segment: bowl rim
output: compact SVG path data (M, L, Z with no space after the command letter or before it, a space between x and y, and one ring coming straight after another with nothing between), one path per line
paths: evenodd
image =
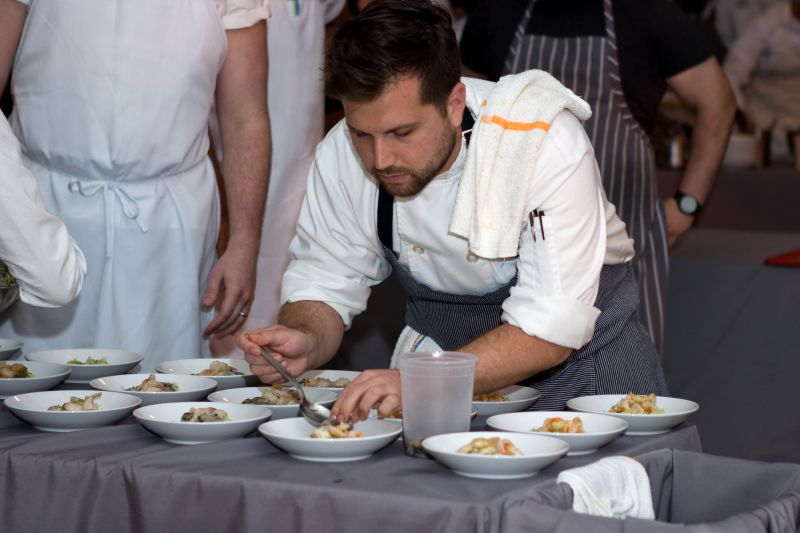
M164 409L168 406L183 406L182 409L187 409L191 407L214 407L222 410L225 406L236 405L242 405L248 408L263 408L266 412L260 415L242 419L224 421L225 425L244 423L251 423L259 420L263 418L272 416L272 410L265 406L254 405L234 404L219 402L205 402L201 400L189 401L161 403L142 406L135 409L132 414L135 419L143 422L159 424L179 425L185 427L198 427L217 426L213 424L198 422L191 422L167 420L152 418L146 418L143 412L154 409Z
M91 348L77 348L75 349L65 349L41 350L25 354L24 358L29 361L50 363L57 364L61 364L73 368L87 368L107 369L111 367L120 366L131 364L135 365L143 361L144 357L141 353L128 350L105 348L89 349ZM30 356L39 356L42 354L54 353L58 352L69 353L79 352L82 351L91 351L95 353L103 351L119 352L136 356L136 358L118 362L111 362L103 364L94 364L90 365L84 364L56 363L40 359L32 358Z
M615 397L621 399L628 394L599 394L597 395L588 395L572 398L567 401L566 406L571 410L577 412L583 412L597 414L602 414L621 418L626 417L633 419L659 420L677 416L690 415L699 410L699 404L691 400L681 398L666 396L657 396L657 399L675 400L687 403L689 407L685 410L660 413L645 414L625 413L613 413L596 409L591 410L576 408L569 404L575 400L579 400L592 398Z
M474 432L462 432L434 435L423 439L422 444L423 449L432 454L441 454L447 456L455 457L487 462L500 460L505 461L517 461L522 462L526 460L550 458L556 456L564 456L570 449L569 443L556 437L547 435L504 431L478 431ZM489 455L484 455L460 453L454 450L446 450L431 448L432 444L445 437L456 438L462 436L469 441L476 438L487 437L498 437L510 440L520 438L538 440L544 439L557 447L556 451L551 451L532 454L526 454L519 456Z
M108 388L103 388L94 383L100 380L112 378L122 378L142 376L146 379L151 374L159 374L155 372L150 373L122 374L107 376L103 376L92 379L87 383L96 390L111 392L121 392L127 394L139 395L138 394L146 395L193 393L200 393L215 389L219 385L216 381L209 377L183 374L163 374L170 375L182 376L190 378L198 378L212 383L206 383L205 387L187 390L182 389L177 391L140 391L112 390Z
M108 413L129 409L133 410L139 407L141 403L141 399L128 395L111 391L101 391L105 394L106 392L117 397L118 399L126 401L136 400L131 405L106 408L92 411L50 411L46 409L37 409L27 408L14 403L14 398L21 396L35 395L43 393L66 393L77 396L83 393L86 395L95 393L97 390L60 390L34 391L12 395L2 401L9 410L16 410L26 412L69 415L84 416L103 412Z
M370 423L379 422L381 425L388 424L392 426L383 426L387 429L392 430L376 435L367 435L357 438L323 439L309 437L300 437L271 433L265 426L268 424L274 424L268 429L272 429L280 425L286 425L303 423L308 424L302 417L287 418L272 420L259 425L258 430L260 434L266 438L273 436L290 442L299 443L326 443L325 446L343 446L347 443L362 442L372 442L394 436L395 437L399 436L402 432L402 426L392 422L374 419L369 419L360 421Z
M58 377L68 377L72 370L68 365L59 363L54 363L46 361L22 361L16 360L13 362L20 362L27 366L28 363L50 365L61 368L57 373L42 376L36 375L36 376L21 378L0 378L0 383L29 383L35 380L46 379L52 379ZM44 391L29 391L32 392L46 392ZM8 361L2 361L5 363Z
M505 432L552 436L556 438L567 438L579 440L588 440L594 437L605 437L611 435L624 433L629 427L629 423L620 417L616 417L610 414L576 411L524 411L520 412L504 413L491 416L486 420L486 424L496 430ZM538 432L534 430L525 431L502 428L492 425L492 419L498 419L502 417L511 418L511 416L528 415L528 413L535 414L548 414L552 416L567 415L581 416L577 413L594 416L601 417L611 422L619 424L619 427L603 431L597 431L577 433Z

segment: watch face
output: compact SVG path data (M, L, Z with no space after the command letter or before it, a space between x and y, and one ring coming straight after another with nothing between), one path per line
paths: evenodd
M694 214L698 209L698 203L696 199L688 195L684 195L680 200L679 205L680 210L686 214Z

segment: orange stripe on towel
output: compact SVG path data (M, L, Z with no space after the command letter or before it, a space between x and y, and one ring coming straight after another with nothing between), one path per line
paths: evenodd
M519 122L509 121L495 115L481 117L481 122L495 124L505 129L519 131L528 131L536 129L541 129L548 132L550 126L549 123L543 121L529 122Z

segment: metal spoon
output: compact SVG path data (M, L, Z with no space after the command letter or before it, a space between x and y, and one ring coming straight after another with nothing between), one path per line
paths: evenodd
M299 406L300 412L307 422L316 427L320 426L331 418L331 411L322 405L309 401L306 396L302 387L288 371L265 350L261 349L261 354L285 379L291 383L298 392L301 400Z

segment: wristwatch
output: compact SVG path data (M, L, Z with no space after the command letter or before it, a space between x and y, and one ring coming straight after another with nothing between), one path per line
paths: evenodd
M683 213L689 216L695 216L701 211L702 206L698 199L691 195L678 191L674 195L679 210Z

